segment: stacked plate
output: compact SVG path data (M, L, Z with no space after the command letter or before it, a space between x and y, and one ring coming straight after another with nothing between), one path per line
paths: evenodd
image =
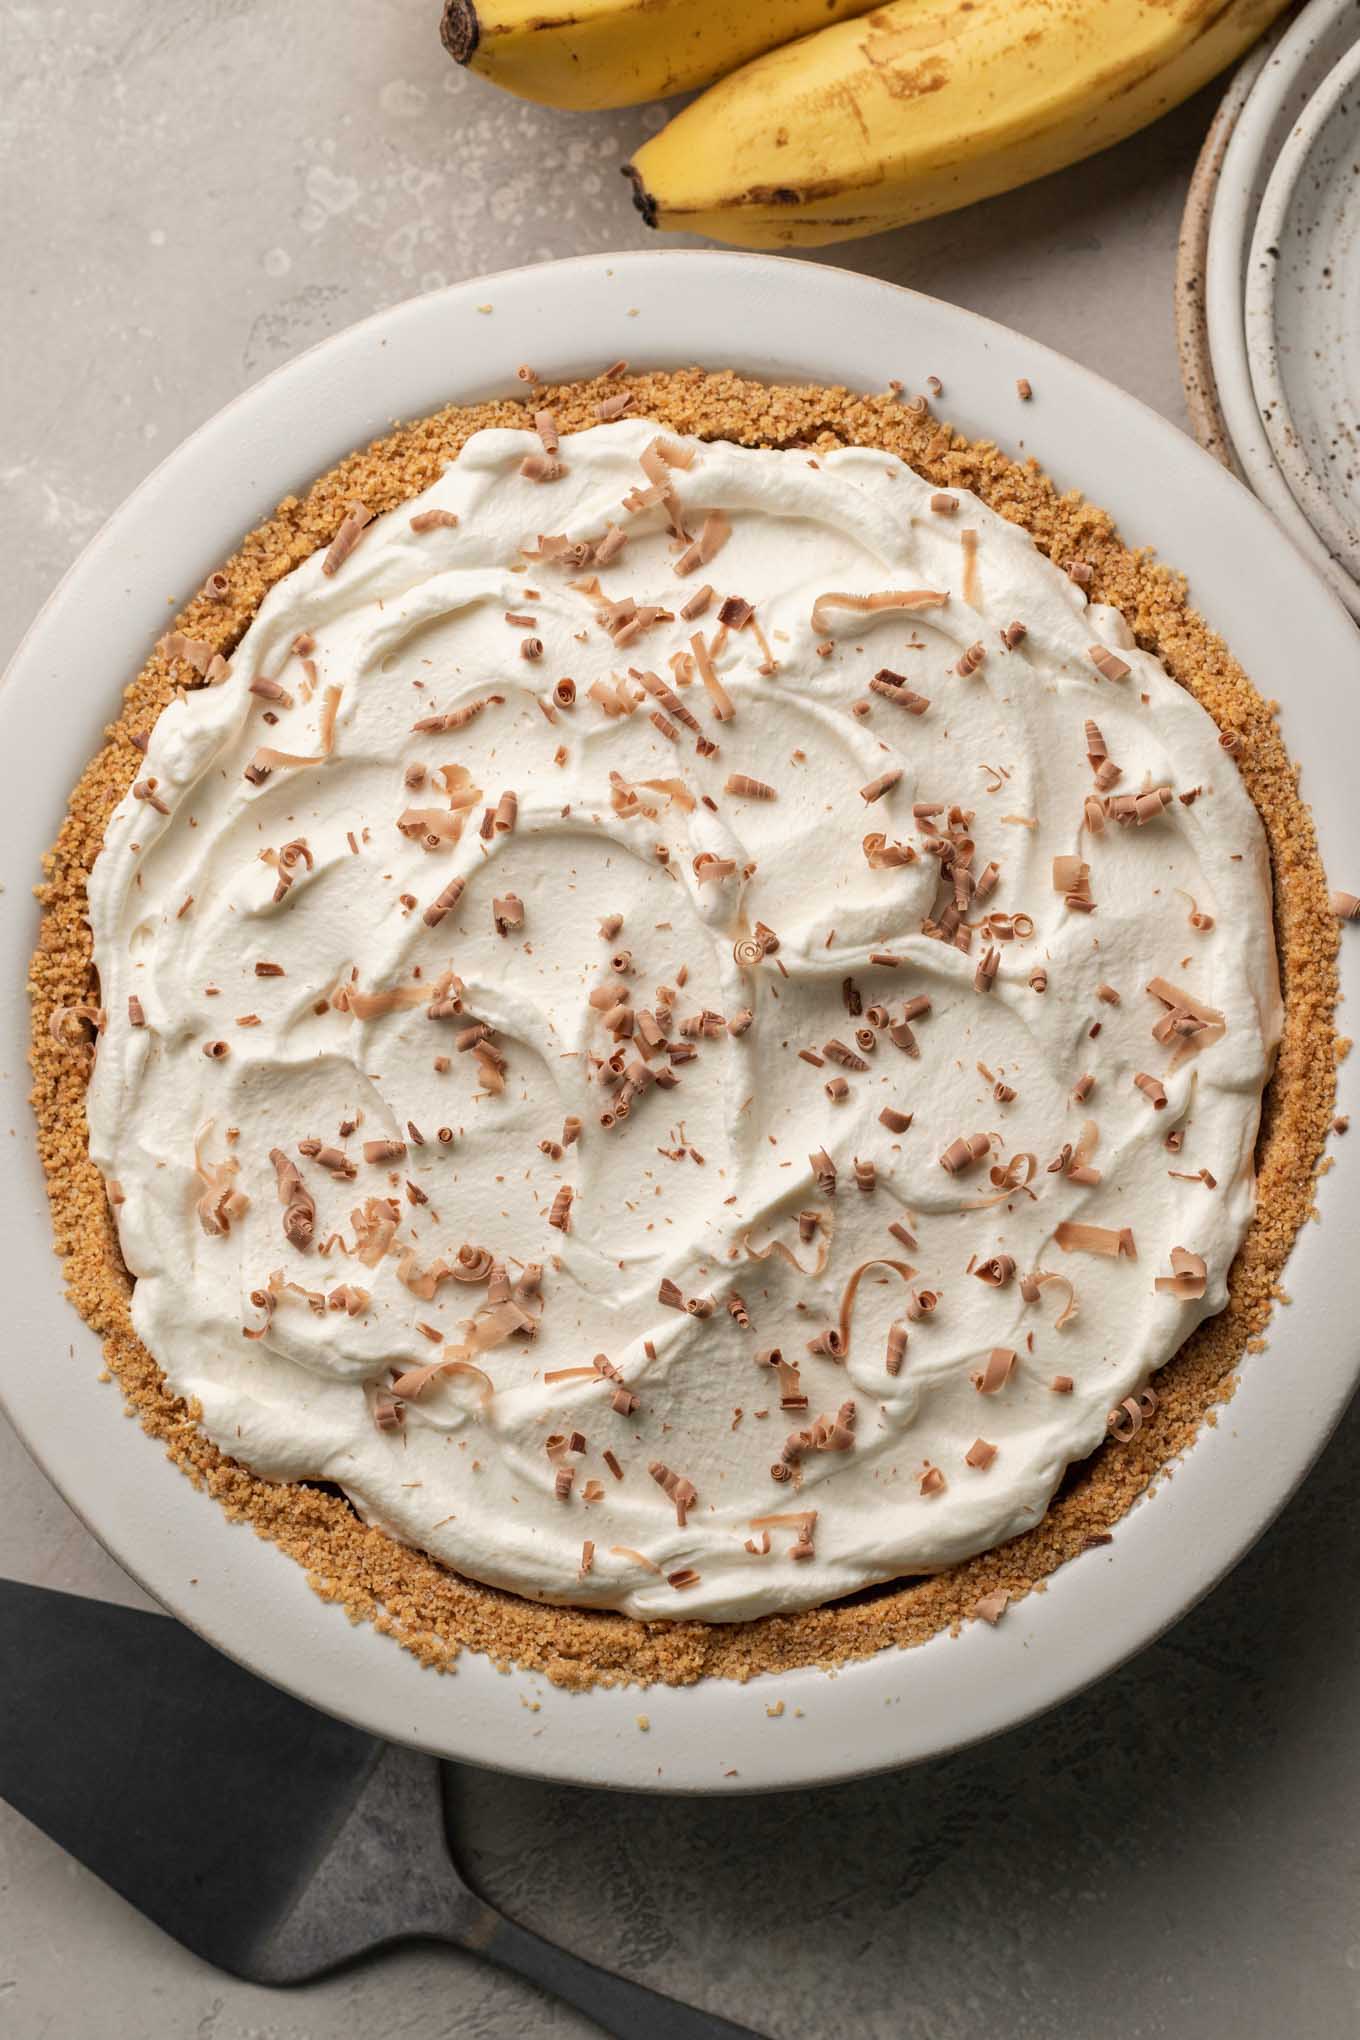
M1292 22L1249 56L1233 79L1201 152L1183 222L1177 283L1178 336L1187 401L1198 440L1241 474L1353 613L1360 620L1360 0L1312 0Z

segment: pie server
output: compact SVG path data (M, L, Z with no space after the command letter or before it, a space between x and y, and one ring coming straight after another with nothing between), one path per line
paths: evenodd
M174 1938L214 1966L261 1985L304 1983L370 1951L415 1937L439 1940L476 1952L568 2001L621 2040L754 2040L750 2031L593 1966L504 1919L465 1885L448 1855L439 1763L431 1757L383 1742L312 1709L245 1672L172 1619L0 1580L0 1796Z

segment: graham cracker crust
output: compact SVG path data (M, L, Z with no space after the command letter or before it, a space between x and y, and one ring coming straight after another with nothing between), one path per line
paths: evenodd
M248 535L215 582L186 605L174 626L229 656L270 587L333 537L353 499L379 514L427 488L475 430L527 424L525 405L551 408L563 432L591 425L603 397L631 391L631 411L675 432L760 446L864 444L900 455L938 487L971 489L1002 516L1025 526L1057 563L1086 562L1088 595L1120 607L1138 638L1242 745L1236 761L1267 831L1285 1022L1276 1073L1266 1093L1258 1148L1259 1208L1231 1271L1227 1307L1195 1332L1157 1377L1158 1409L1129 1445L1110 1443L1068 1474L1044 1519L1032 1532L935 1577L898 1583L812 1610L741 1623L643 1622L615 1614L536 1604L467 1580L361 1522L334 1489L264 1482L210 1444L130 1327L130 1287L101 1179L88 1154L84 1099L90 1057L50 1031L55 1010L96 1000L84 886L110 814L142 767L133 736L199 679L182 661L156 651L126 689L123 708L76 787L56 843L44 859L41 938L31 963L33 1106L68 1297L98 1336L129 1410L195 1485L305 1568L314 1591L391 1636L426 1665L449 1670L463 1649L539 1671L561 1686L696 1681L843 1663L957 1628L987 1596L1038 1593L1057 1567L1103 1541L1137 1499L1149 1492L1231 1396L1243 1354L1259 1354L1294 1236L1311 1215L1334 1105L1336 1065L1350 1045L1335 1033L1338 933L1310 817L1269 703L1189 603L1182 578L1122 543L1109 515L1074 492L1062 494L1033 460L1018 464L989 443L967 441L933 416L925 401L812 387L768 387L727 372L601 376L420 418L348 457Z

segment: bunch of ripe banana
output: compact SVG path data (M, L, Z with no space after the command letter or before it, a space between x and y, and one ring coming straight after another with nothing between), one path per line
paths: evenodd
M1289 0L896 0L871 8L862 0L446 0L442 36L452 56L518 96L561 108L612 108L709 86L642 147L626 168L643 219L660 230L695 232L749 248L813 246L878 232L995 194L1081 159L1126 137L1189 96L1254 42Z

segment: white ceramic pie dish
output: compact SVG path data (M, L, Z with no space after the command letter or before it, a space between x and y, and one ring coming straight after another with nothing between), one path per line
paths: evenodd
M0 817L8 889L0 897L0 1082L12 1143L3 1255L10 1331L0 1396L31 1451L93 1531L164 1606L260 1675L383 1736L479 1763L594 1784L682 1791L743 1791L829 1780L917 1760L1007 1727L1075 1692L1150 1641L1220 1578L1264 1529L1319 1451L1360 1376L1360 1257L1340 1251L1357 1214L1346 1153L1320 1186L1321 1225L1307 1228L1289 1265L1294 1307L1280 1314L1267 1353L1248 1362L1237 1397L1156 1498L1132 1510L1109 1545L1070 1565L999 1624L841 1669L684 1688L567 1693L469 1656L451 1678L424 1672L388 1640L315 1598L294 1562L220 1514L123 1415L116 1387L98 1384L99 1346L62 1297L27 1107L25 972L38 921L28 886L100 731L167 614L271 507L390 421L505 390L525 359L547 377L593 369L622 354L647 365L728 364L763 375L866 387L943 375L942 410L965 430L1038 455L1052 474L1112 509L1129 543L1150 544L1188 573L1196 602L1284 709L1284 726L1339 884L1354 886L1360 867L1355 741L1336 710L1360 680L1360 641L1345 614L1247 491L1166 422L1077 365L978 317L865 277L776 258L698 251L592 257L475 281L396 307L330 340L246 393L175 452L101 531L40 615L0 690L0 743L23 766L24 792ZM1353 997L1360 974L1349 944L1344 974ZM1034 402L1017 401L1016 377L1031 379Z

